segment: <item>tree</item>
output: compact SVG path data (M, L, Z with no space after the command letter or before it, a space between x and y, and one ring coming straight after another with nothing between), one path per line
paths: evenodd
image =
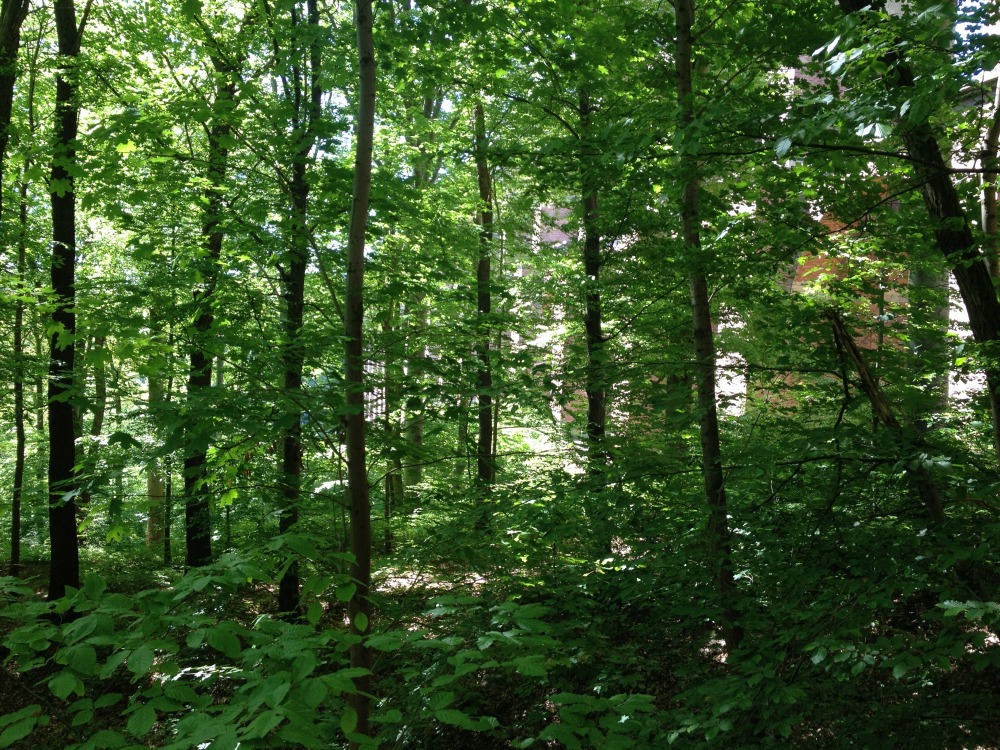
M347 252L347 290L345 299L345 381L347 389L346 444L348 471L348 494L351 524L351 576L355 584L349 610L351 629L360 638L350 648L351 667L364 673L356 679L352 705L356 718L350 746L358 748L370 732L371 655L364 640L371 618L371 530L369 489L366 460L364 395L364 353L363 342L365 241L371 184L375 115L376 87L372 7L370 0L357 0L355 6L359 82L357 94L358 111L355 138L354 184Z
M196 310L189 351L190 364L187 385L188 408L195 411L207 396L212 384L212 363L214 354L212 336L215 317L212 307L212 299L218 283L224 235L223 214L225 210L223 194L227 178L238 77L238 72L231 59L222 57L218 52L212 56L212 78L214 90L211 102L211 121L205 125L207 144L207 186L205 190L201 232L203 248L198 264L200 281L192 293ZM184 459L186 565L194 567L205 565L212 561L211 528L211 496L208 485L207 458L210 436L205 432L206 424L192 416L188 429L190 433Z
M75 62L80 52L80 41L86 20L85 12L78 29L73 0L57 0L54 5L59 57L59 68L56 81L55 138L51 171L52 244L51 283L54 300L50 346L48 426L49 430L49 514L51 557L49 599L63 598L67 587L79 587L79 560L74 476L77 428L73 412L75 393L75 335L76 199L75 195L76 145L79 111Z
M302 477L302 384L305 349L302 332L306 274L309 257L310 240L308 207L309 193L306 171L315 142L320 119L322 90L320 79L321 55L318 6L316 0L308 0L304 24L299 9L294 3L289 10L292 36L308 40L302 52L291 50L291 76L282 75L283 93L286 107L291 113L291 129L293 144L287 189L289 209L285 258L279 268L284 306L284 334L282 346L284 415L283 420L282 477L284 507L281 512L279 532L286 533L293 530L298 520ZM279 611L293 613L299 608L299 582L297 564L293 562L280 580L278 601Z
M474 108L474 145L480 205L477 220L481 227L479 258L477 264L476 278L479 337L476 346L476 352L480 363L477 374L478 386L477 398L478 403L477 476L482 488L487 491L496 478L493 424L493 387L490 355L491 341L489 320L492 310L491 283L491 261L493 234L493 197L492 180L486 155L486 135L485 116L481 102L477 102Z
M690 288L696 362L696 385L698 397L702 471L706 498L709 509L708 535L709 545L709 561L723 613L722 630L728 652L737 651L743 634L735 607L736 590L732 565L727 503L718 418L716 387L717 362L707 279L707 260L701 251L699 203L700 189L697 160L700 148L694 128L695 89L693 60L695 0L676 0L676 65L679 126L683 138L680 159L682 185L682 229L684 244L691 258Z
M987 359L992 357L993 344L1000 335L1000 306L989 270L988 261L975 241L968 217L951 176L951 171L943 155L938 136L930 122L931 111L919 106L900 125L900 134L909 163L918 182L939 249L950 266L968 313L974 338L985 350ZM897 40L893 40L893 50L881 56L881 60L891 73L885 80L889 89L906 93L915 92L916 78ZM988 363L984 368L992 411L995 449L1000 459L1000 370ZM879 27L879 10L884 10L884 2L871 3L864 0L837 0L844 14L855 14L871 7L875 12L867 13L861 23Z

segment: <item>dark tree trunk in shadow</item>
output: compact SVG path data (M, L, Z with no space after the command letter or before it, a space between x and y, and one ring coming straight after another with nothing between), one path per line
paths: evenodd
M738 649L743 636L735 603L737 595L731 555L731 543L727 516L728 506L723 469L716 389L716 357L709 295L705 269L708 264L701 249L699 204L700 186L696 154L697 144L688 144L682 153L680 164L685 182L682 197L682 230L684 243L694 266L690 279L691 306L693 315L697 389L704 489L709 510L708 529L709 559L722 618L720 625L727 653ZM692 53L693 49L694 0L676 0L676 64L680 127L686 131L694 121Z
M49 457L48 471L49 493L50 559L49 599L58 599L65 595L67 586L78 587L80 575L75 495L77 488L74 469L77 424L73 413L76 321L75 314L75 274L76 250L74 178L71 171L76 165L76 141L79 117L75 63L79 55L80 42L73 0L55 0L54 7L58 44L58 67L56 83L54 150L51 171L52 248L51 283L54 299L50 353L48 396Z
M371 653L364 641L371 620L371 517L366 460L363 328L364 301L363 297L364 255L371 181L376 95L375 57L371 0L355 0L355 17L359 71L358 110L356 134L353 199L347 250L347 290L345 302L345 376L347 392L347 432L348 496L351 522L350 543L353 560L350 571L357 588L349 603L349 615L352 633L361 638L350 646L350 664L352 668L367 670L367 674L355 679L356 692L349 700L357 718L355 733L364 737L370 736ZM359 748L362 743L352 738L350 748Z
M212 384L212 335L214 324L213 297L217 285L224 234L221 222L224 208L223 191L228 166L229 148L227 144L232 135L231 110L236 91L235 71L220 58L212 56L216 82L212 119L207 128L208 143L207 168L209 185L205 190L205 208L202 220L202 236L204 256L200 265L202 282L193 292L196 311L189 355L189 371L187 385L187 397L190 410L187 427L189 434L184 461L185 530L186 565L190 567L204 566L212 561L210 496L207 470L208 436L204 434L205 426L198 423L197 412L208 398Z
M493 193L492 180L486 155L486 132L484 111L481 103L477 103L474 112L474 147L480 205L477 218L480 228L480 245L476 278L478 323L476 353L479 363L477 372L478 426L477 453L477 477L480 490L487 493L495 480L495 459L493 453L493 412L490 321L492 307L491 284L491 267L493 232Z

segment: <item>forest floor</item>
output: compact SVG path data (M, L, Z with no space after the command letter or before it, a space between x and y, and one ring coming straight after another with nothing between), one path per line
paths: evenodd
M506 750L530 746L654 750L667 746L669 725L675 728L673 747L879 748L909 750L998 750L1000 743L1000 640L988 625L973 622L957 631L953 622L933 617L938 599L929 593L900 594L851 643L828 636L797 640L795 632L812 624L773 622L763 609L756 621L771 623L741 658L729 664L703 617L704 603L650 599L651 585L631 549L597 572L582 565L498 572L445 560L419 563L393 558L376 571L376 632L394 634L401 646L375 650L377 710L400 713L396 735L387 734L383 747L401 750ZM0 717L38 704L54 721L11 747L35 750L63 750L82 736L46 683L61 667L50 663L23 674L9 658L0 671ZM218 603L217 617L251 629L262 615L275 616L276 588L272 583L243 584ZM164 587L181 572L148 564L110 578L109 590L132 596L152 586ZM330 596L318 625L346 631L346 605ZM41 599L48 573L45 563L25 564L19 575ZM120 705L94 713L93 723L123 731L126 721ZM127 695L139 689L126 673L110 688ZM223 680L213 689L216 702L224 703L233 694ZM19 623L0 620L0 635L6 635ZM253 747L281 748L281 743ZM730 733L742 739L731 745Z

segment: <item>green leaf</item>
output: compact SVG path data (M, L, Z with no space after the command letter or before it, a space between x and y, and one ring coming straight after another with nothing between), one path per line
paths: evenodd
M64 662L78 673L84 676L90 676L98 673L97 656L95 649L91 646L83 644L74 646L63 652Z
M202 0L183 0L181 7L181 12L186 16L190 18L195 18L201 15L203 7L203 3Z
M106 729L102 729L95 733L90 739L90 743L87 747L104 750L116 750L125 746L126 740L122 734L114 730Z
M782 137L777 142L775 146L775 153L778 158L783 158L790 150L792 146L792 140L788 137Z
M130 733L138 738L144 737L152 728L155 723L157 718L155 709L151 706L147 704L141 706L135 711L130 716L127 723L127 728Z
M354 596L356 589L356 583L350 582L338 586L335 591L335 596L338 601L347 603Z
M368 619L367 615L363 612L357 612L354 618L354 624L357 630L362 633L366 631L368 627Z
M312 625L316 625L321 619L324 613L324 608L321 602L317 601L313 601L309 606L307 610L306 617L307 621Z
M465 713L456 709L441 709L434 712L435 718L443 723L469 729L476 726L474 721Z
M119 702L122 697L121 693L116 693L112 692L101 696L94 701L94 708L97 709L107 708Z
M210 646L230 658L235 659L241 655L241 644L239 638L227 628L219 627L216 627L206 630L206 640Z
M39 717L41 710L41 706L37 704L32 704L12 714L2 717L3 724L9 724L0 735L0 748L5 748L29 735L39 723Z
M82 681L70 670L63 670L49 680L48 685L51 692L60 699L65 700L74 692L81 696L85 693Z
M348 707L341 716L340 723L340 727L344 734L348 735L354 732L357 726L358 718L356 711L352 708Z
M136 649L128 656L127 665L129 670L137 676L146 674L152 666L155 660L155 652L149 645L143 644Z

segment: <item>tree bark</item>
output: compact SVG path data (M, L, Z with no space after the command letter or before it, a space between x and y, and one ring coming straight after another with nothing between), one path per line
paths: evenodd
M993 116L985 138L982 159L982 166L984 170L983 181L982 221L984 237L984 245L983 250L988 259L991 277L995 280L1000 276L1000 247L998 247L998 216L997 181L1000 177L998 170L1000 166L1000 80L997 80L993 106Z
M161 462L157 459L151 462L146 470L147 501L146 546L151 547L162 547L164 535L164 510L166 487ZM158 375L151 372L148 378L148 404L151 415L156 415L158 407L164 402L164 391L163 384Z
M307 65L293 65L293 91L289 92L294 120L291 127L296 140L289 189L291 223L289 230L286 264L281 270L282 287L285 306L284 337L282 348L285 426L282 460L282 492L284 504L279 521L279 532L283 534L293 530L298 521L301 494L302 456L302 374L305 358L305 348L302 338L306 271L309 259L308 203L309 191L306 169L316 137L316 127L321 114L320 59L319 36L313 32L310 37ZM300 605L298 563L293 561L279 582L278 609L284 613L297 613ZM317 0L308 0L306 24L314 31L319 28L319 15ZM294 28L300 25L297 9L293 5L291 21Z
M208 438L198 434L202 428L196 424L197 410L202 407L212 385L212 359L211 335L214 323L213 298L218 279L224 232L221 222L224 205L222 189L226 178L229 154L228 141L233 133L230 108L236 94L236 84L231 67L214 55L212 59L216 82L212 121L207 129L208 141L207 168L209 185L205 190L205 208L202 221L202 236L204 256L200 264L202 283L192 291L196 312L189 354L189 372L187 384L187 398L194 412L188 416L189 437L184 461L185 528L186 564L190 567L204 566L212 561L210 498L207 471Z
M350 541L353 558L351 573L357 588L349 603L351 630L360 640L350 646L350 665L368 672L355 680L356 693L351 696L351 705L357 715L356 734L367 738L370 732L371 653L363 639L368 631L371 617L370 589L371 585L371 525L368 478L366 468L364 361L362 330L364 307L363 289L365 257L364 253L371 180L376 98L376 68L371 0L355 0L355 16L359 70L358 113L356 133L353 198L347 250L347 288L345 302L345 371L347 407L346 446L348 469L348 495L351 523ZM356 739L350 739L350 748L360 748L361 742Z
M922 404L922 413L916 426L922 431L933 428L934 417L947 410L949 399L948 369L950 364L950 353L946 344L950 321L948 300L949 290L949 275L946 269L929 269L915 263L910 269L907 283L909 308L907 322L910 349L915 372L918 376L921 392L930 397Z
M606 403L605 342L603 331L603 315L600 285L600 277L603 261L601 253L601 240L598 224L599 187L588 152L590 145L586 140L590 134L592 114L594 110L588 89L583 87L579 96L579 111L581 127L581 181L583 220L583 254L585 278L585 298L584 323L587 353L586 378L585 388L588 405L587 427L588 447L588 468L591 474L602 475L607 462L607 455L604 443L606 432Z
M477 477L481 489L488 492L490 487L495 481L495 460L493 452L493 418L490 319L492 302L491 295L491 264L493 233L493 193L492 180L485 152L486 144L485 116L481 103L476 103L474 111L474 148L480 204L477 219L480 226L480 246L477 267L477 297L478 323L476 353L479 363L477 372L478 424L477 459Z
M12 494L11 525L10 574L15 575L20 568L21 512L26 462L26 412L24 394L24 383L26 376L24 345L24 327L25 299L27 292L27 263L28 187L27 176L32 162L30 155L25 157L24 169L19 189L20 194L17 245L17 283L18 295L15 302L14 339L14 383L15 461ZM3 210L2 198L9 130L20 27L27 12L28 2L16 3L7 1L0 10L0 226L2 226ZM40 32L30 69L27 100L29 133L35 134L34 103L41 36ZM8 18L11 8L16 7L25 11L20 17L15 14Z
M684 245L692 260L693 268L690 279L691 304L694 323L694 338L696 361L696 387L698 396L701 452L705 494L709 510L708 529L709 554L716 591L722 610L721 629L727 652L738 650L743 634L735 604L737 593L733 571L727 513L727 498L724 478L716 392L716 355L707 281L701 247L699 206L700 186L696 154L697 143L686 142L680 158L684 184L682 198L682 230ZM692 61L695 0L676 0L676 54L675 59L681 130L689 132L694 119L693 65Z
M0 186L5 178L5 160L9 137L15 83L17 74L17 57L20 45L20 32L30 6L30 0L3 0L0 4ZM0 191L0 215L2 215L2 191Z
M831 323L838 348L846 353L853 363L859 377L861 388L868 398L876 418L896 439L902 454L901 458L910 458L912 445L907 445L906 435L891 406L871 372L863 355L836 310L827 310L825 315ZM926 507L931 520L936 524L942 524L946 520L942 499L922 462L917 458L912 474L914 487Z
M79 115L75 63L79 53L80 43L73 0L55 0L54 9L58 43L58 64L56 84L55 132L50 191L53 234L51 272L51 283L54 299L51 334L48 397L49 457L48 472L49 494L50 556L49 599L60 599L66 594L66 587L79 587L79 542L77 532L75 494L77 487L74 469L77 425L73 414L76 321L75 316L75 265L76 261L75 200L73 169L76 165L76 141Z

